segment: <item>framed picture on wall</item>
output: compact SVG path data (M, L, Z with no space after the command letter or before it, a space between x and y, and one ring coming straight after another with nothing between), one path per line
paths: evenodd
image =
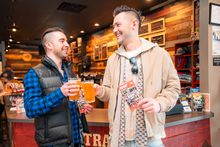
M106 47L108 48L107 57L111 56L118 48L118 44L117 43L113 45Z
M151 36L151 42L156 43L160 46L164 46L165 44L165 32L161 33L158 33L154 35Z
M108 44L104 43L102 44L101 53L101 60L103 60L107 59L108 56L107 55L108 50L107 45Z
M149 23L146 23L142 25L140 31L139 35L140 33L140 35L143 34L149 33Z
M94 48L94 59L95 61L100 60L100 56L99 49L100 51L99 45L96 45Z
M219 4L211 3L210 2L209 13L209 23L215 25L220 25L220 14L219 16L220 12L220 5Z
M143 38L149 41L150 41L150 37L146 35L147 36L142 36Z
M140 31L139 36L145 38L147 40L151 41L151 36L155 37L156 35L156 34L160 33L165 32L165 20L164 18L161 18L154 20L147 23L144 23L141 27Z
M150 32L152 33L162 31L165 29L165 25L164 18L163 18L150 22Z

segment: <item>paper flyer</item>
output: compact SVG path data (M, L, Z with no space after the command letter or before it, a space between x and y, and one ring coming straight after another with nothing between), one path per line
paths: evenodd
M137 88L134 83L133 80L129 80L131 81L126 82L122 84L121 84L119 88L123 97L130 107L131 109L135 109L137 106L137 104L142 97L138 92Z

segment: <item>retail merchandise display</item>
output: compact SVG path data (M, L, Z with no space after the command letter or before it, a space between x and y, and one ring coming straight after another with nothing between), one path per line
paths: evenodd
M19 82L21 81L13 80L8 81L5 85L4 93L3 95L7 97L7 100L11 103L9 103L11 106L10 110L13 111L17 111L15 112L20 113L24 112L24 105L23 96L24 88L23 83Z
M20 82L16 80L10 80L12 81L8 81L5 86L5 91L4 89L5 92L10 94L11 93L23 93L24 92L24 88L23 83Z
M199 62L199 40L194 40L196 41L191 41L179 43L175 44L175 67L176 67L180 80L183 94L188 89L194 88L193 89L193 90L197 89L199 91L193 91L196 92L200 91L199 87L200 81Z

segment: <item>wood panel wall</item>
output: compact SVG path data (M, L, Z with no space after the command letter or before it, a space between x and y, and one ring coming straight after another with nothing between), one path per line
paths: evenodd
M145 16L144 22L151 21L161 18L165 18L165 33L166 31L165 40L165 44L164 49L168 50L172 57L174 53L174 43L182 42L190 40L191 34L193 30L193 17L194 19L193 12L193 0L181 0L176 2L150 14ZM40 58L38 50L17 49L10 49L6 54L6 64L12 67L15 72L15 76L23 77L29 68L36 65L40 62ZM91 36L87 44L86 51L87 49L87 56L91 56L92 62L91 68L91 72L104 72L106 64L106 60L95 61L93 60L94 52L94 46L98 43L105 41L109 42L116 39L113 34L111 28L104 30L97 34L97 33ZM29 54L33 57L31 61L24 61L22 57L25 53Z
M171 54L171 58L174 53L174 47L175 43L183 42L188 41L191 39L191 34L194 30L194 9L193 0L182 0L177 2L176 2L165 7L148 15L146 15L144 20L143 23L161 18L165 18L165 44L164 48ZM88 55L92 57L92 63L91 72L100 71L104 72L106 61L94 61L93 59L94 51L93 49L95 45L102 41L103 37L106 41L106 37L108 39L115 40L115 37L111 35L112 33L112 29L108 28L110 29L103 30L101 33L92 35L89 40L87 47L88 52L87 56Z
M87 56L91 56L91 66L90 68L91 72L102 72L102 73L104 72L107 61L107 59L101 60L97 60L95 61L94 57L95 55L94 50L95 46L99 45L103 43L109 43L113 41L117 42L116 41L116 38L113 33L112 30L113 29L108 28L110 29L106 29L102 31L98 32L90 37L90 38L87 44L86 51ZM108 58L111 54L108 53Z
M6 61L6 66L10 66L14 71L16 77L24 77L25 73L32 67L40 63L40 58L38 50L34 49L33 50L29 49L9 49L8 52L7 51L5 55ZM29 58L31 55L31 59Z
M194 19L193 12L193 0L187 0L183 1L175 2L174 4L166 6L162 10L158 11L153 14L146 16L145 22L146 21L151 21L158 18L165 18L166 38L166 43L165 48L173 48L175 43L179 42L183 42L183 40L189 40L191 36L191 32L193 31L193 17Z

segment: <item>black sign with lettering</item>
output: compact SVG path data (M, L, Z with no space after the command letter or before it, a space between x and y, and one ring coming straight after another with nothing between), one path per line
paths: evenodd
M220 66L220 57L214 57L213 60L213 66Z

